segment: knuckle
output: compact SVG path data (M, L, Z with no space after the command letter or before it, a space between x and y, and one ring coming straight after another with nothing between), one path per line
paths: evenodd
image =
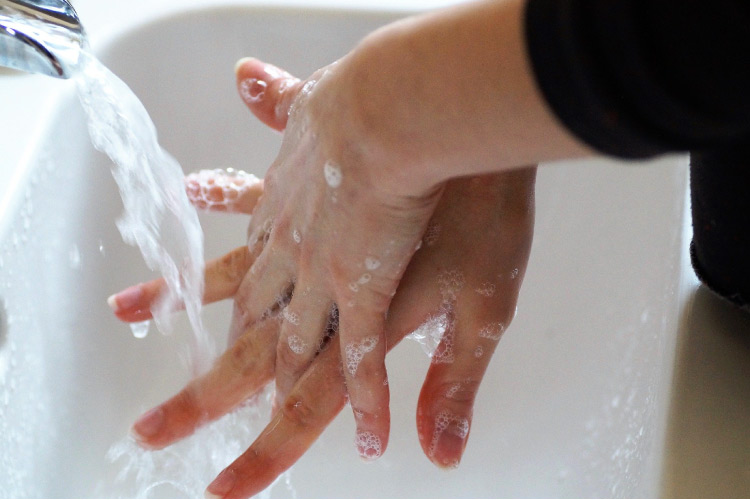
M277 345L276 354L276 362L277 372L285 373L288 376L297 379L307 365L307 358L304 354L304 352L295 352L288 342L288 337L284 337Z
M459 381L453 380L448 380L442 381L435 386L434 393L436 401L453 406L466 407L472 407L479 387L479 381L474 379L463 379Z
M254 375L255 371L259 359L256 339L251 335L244 335L237 339L237 340L228 351L226 357L231 372L243 378Z
M220 258L219 263L217 267L217 271L222 279L226 281L233 282L240 280L244 276L250 265L249 251L245 245L234 250Z
M310 405L307 399L296 394L291 394L284 402L280 410L285 420L295 427L300 428L307 428L315 425L318 421L318 417L313 406Z
M174 396L170 406L179 414L186 417L190 420L197 421L202 419L204 412L201 408L200 402L194 390L189 386L184 389Z

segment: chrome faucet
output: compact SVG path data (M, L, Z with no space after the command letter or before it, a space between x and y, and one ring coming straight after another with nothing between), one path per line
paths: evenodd
M38 73L60 78L69 78L75 71L78 64L81 51L86 47L86 39L84 30L74 9L67 0L0 0L0 65L32 73Z

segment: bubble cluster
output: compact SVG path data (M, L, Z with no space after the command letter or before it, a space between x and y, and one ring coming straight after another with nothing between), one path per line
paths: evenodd
M328 160L324 165L324 176L327 183L329 187L334 188L338 188L341 184L343 179L343 175L340 167L336 164Z
M250 103L262 100L264 97L267 86L267 82L253 78L245 79L240 82L239 88L240 94L244 101Z
M290 311L288 307L285 307L282 312L282 316L285 321L293 325L298 326L300 323L300 318L298 314L294 312Z
M301 243L301 235L299 231L295 229L293 232L293 239L297 244Z
M253 174L229 168L225 169L202 170L196 173L191 173L185 177L187 196L195 206L205 209L216 208L230 210L234 207L247 191L262 181Z
M483 355L484 354L484 350L482 346L477 346L474 351L474 357L477 358L481 358Z
M304 353L307 349L308 345L302 338L297 335L290 335L287 339L288 347L289 345L290 350L296 354L300 355Z
M490 323L482 327L479 332L479 337L489 339L495 341L499 341L503 334L505 330L505 324L498 322Z
M453 270L447 270L440 273L437 278L440 286L440 291L444 303L453 304L457 299L457 294L462 290L465 285L465 275L459 270Z
M454 397L457 392L461 389L461 383L455 383L450 386L447 390L444 396L449 399Z
M360 363L364 357L364 355L374 350L379 341L378 337L374 336L364 338L364 339L358 342L352 342L345 347L346 365L348 371L351 376L355 375Z
M448 324L447 314L442 314L427 319L420 327L406 337L417 342L428 356L432 358L447 328Z
M455 362L454 346L455 336L453 322L456 321L450 317L448 326L442 336L441 342L440 343L435 350L432 357L432 363L437 364L447 364Z
M433 246L438 240L441 233L442 229L441 225L435 222L430 222L428 225L423 238L424 243L428 246Z
M483 282L479 287L475 289L475 292L479 294L488 297L493 297L496 291L496 285L490 282Z
M455 415L446 410L442 410L436 417L431 442L428 453L431 458L434 458L438 443L440 438L446 431L464 440L468 436L470 425L469 419Z
M360 456L366 460L374 460L380 457L382 453L382 443L380 437L369 431L360 431L356 433L355 440L355 445Z

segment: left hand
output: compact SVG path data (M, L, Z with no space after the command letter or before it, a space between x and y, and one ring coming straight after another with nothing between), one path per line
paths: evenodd
M440 467L457 466L466 445L476 392L500 336L512 319L529 252L533 228L533 191L535 168L448 182L421 246L408 266L390 308L386 325L387 340L389 349L431 317L446 314L446 331L433 359L418 401L417 421L421 443L427 457ZM303 454L345 405L347 393L341 365L339 335L334 335L328 348L320 351L252 447L225 470L209 488L210 493L226 497L248 496L261 491ZM198 426L222 416L263 388L275 375L276 345L284 322L284 313L250 325L208 373L194 380L174 397L146 413L133 427L138 440L147 447L161 448L192 433ZM242 247L206 265L206 303L232 297L254 262L248 248ZM150 305L163 284L158 280L130 288L126 295L138 298L122 306L119 294L113 300L118 317L128 322L148 319ZM259 194L256 187L227 206L221 200L221 191L214 191L213 209L248 211ZM361 434L356 441L362 456L372 458L383 452L386 444Z

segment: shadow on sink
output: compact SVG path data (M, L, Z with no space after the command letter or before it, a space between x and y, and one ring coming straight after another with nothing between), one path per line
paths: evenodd
M667 453L665 459L665 479L663 495L667 497L747 497L750 493L750 354L750 315L716 296L703 286L699 286L692 298L692 304L686 308L675 360L675 377L667 438Z

